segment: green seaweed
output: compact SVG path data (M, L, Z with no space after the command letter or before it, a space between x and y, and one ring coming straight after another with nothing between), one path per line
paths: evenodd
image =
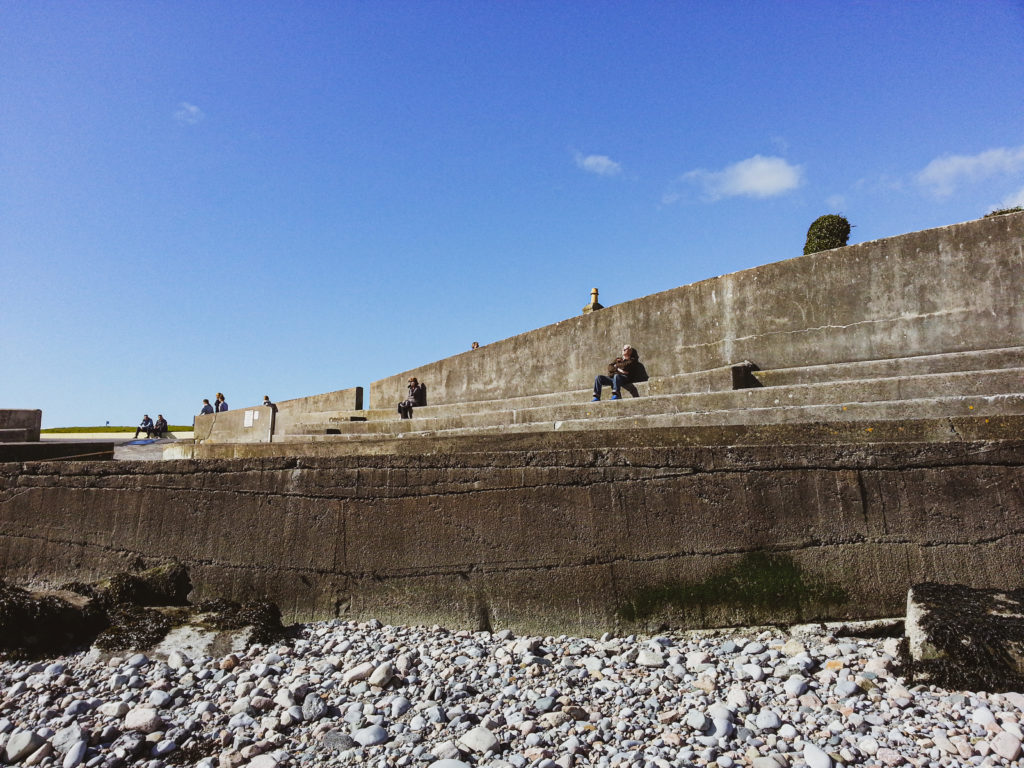
M807 605L835 605L847 602L848 594L843 588L808 576L791 556L775 553L756 552L746 554L736 565L696 583L676 581L663 583L640 589L618 609L618 616L629 622L643 621L667 609L702 614L718 608L746 612L766 612L776 615L786 613L800 619Z

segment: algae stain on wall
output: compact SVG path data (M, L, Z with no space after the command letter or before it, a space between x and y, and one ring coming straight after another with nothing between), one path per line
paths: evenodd
M848 602L849 596L842 587L806 573L792 557L777 553L756 552L747 554L735 565L698 582L665 582L637 590L616 610L619 618L631 623L640 622L668 613L679 613L702 618L718 615L746 620L767 616L801 620L818 613L826 606L839 606Z

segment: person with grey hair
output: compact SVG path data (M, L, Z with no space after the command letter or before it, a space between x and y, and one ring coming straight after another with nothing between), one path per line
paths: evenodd
M612 386L612 400L621 399L621 389L625 388L635 398L639 394L632 382L640 376L640 366L638 352L626 343L622 348L622 354L608 365L608 375L595 376L593 402L601 401L602 386Z

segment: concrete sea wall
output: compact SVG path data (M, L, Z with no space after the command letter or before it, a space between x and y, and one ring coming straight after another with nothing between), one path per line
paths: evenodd
M661 444L560 451L553 437L549 449L441 454L142 462L48 462L0 465L0 571L23 584L88 579L176 557L190 570L197 596L266 597L279 603L286 617L301 620L338 615L466 627L510 627L521 631L594 633L608 629L882 616L902 612L908 586L927 579L1006 589L1024 587L1024 441L793 446L702 446Z
M388 407L404 398L407 378L412 374L428 384L432 405L586 389L625 341L635 345L652 376L661 376L709 369L749 360L763 368L780 368L1016 346L1024 339L1024 212L907 234L800 257L683 286L576 317L373 382L370 389L370 407Z

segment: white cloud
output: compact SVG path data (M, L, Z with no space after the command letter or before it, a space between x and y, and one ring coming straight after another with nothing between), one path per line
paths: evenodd
M581 169L598 175L607 176L613 176L619 174L622 169L621 164L604 155L590 155L584 156L576 152L575 159L576 165Z
M728 166L719 171L710 171L703 169L693 170L683 175L682 179L699 185L708 199L717 200L725 197L744 196L759 198L767 198L779 195L797 188L803 183L803 166L789 164L784 158L757 155ZM665 198L667 202L671 202L670 197L678 197L669 195Z
M1024 186L1021 189L1005 198L1000 205L999 208L1011 208L1020 206L1024 208Z
M175 120L181 124L192 125L199 123L205 118L205 113L198 107L186 102L181 102L174 114Z
M833 210L840 210L845 206L846 200L844 195L838 194L827 197L825 201L826 206Z
M960 182L977 181L995 176L1011 174L1024 170L1024 146L1010 148L998 148L985 151L975 155L946 155L932 160L916 177L917 181L924 186L929 188L936 197L947 197L953 193Z

